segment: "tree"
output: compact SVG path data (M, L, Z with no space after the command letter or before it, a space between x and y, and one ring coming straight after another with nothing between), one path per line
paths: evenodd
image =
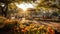
M0 0L0 3L3 3L4 6L2 7L1 5L2 13L5 17L7 16L8 6L10 3L18 2L20 0Z

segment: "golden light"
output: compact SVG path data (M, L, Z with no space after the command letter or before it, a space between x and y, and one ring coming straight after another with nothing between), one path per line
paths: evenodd
M20 4L16 4L17 7L20 8L25 11L29 8L34 8L33 4L29 3L22 3Z
M3 3L2 7L6 6L4 5Z

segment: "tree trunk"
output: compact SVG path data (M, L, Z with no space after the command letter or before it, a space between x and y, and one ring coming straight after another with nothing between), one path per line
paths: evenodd
M7 17L7 16L8 4L5 5L5 6L1 8L2 10L2 16Z

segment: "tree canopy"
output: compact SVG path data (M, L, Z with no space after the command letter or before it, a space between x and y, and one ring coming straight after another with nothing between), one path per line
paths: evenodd
M44 1L39 0L40 2L37 7L43 7L52 8L50 7L55 8L56 8L60 9L60 5L57 5L57 1L59 0L55 1L57 0L42 0Z
M16 5L14 4L15 2L19 3L19 4L23 2L27 2L32 3L30 2L33 1L32 2L37 4L35 7L37 8L35 9L38 9L42 7L47 10L51 8L55 8L60 9L60 5L58 5L60 4L58 0L1 0L0 1L0 7L2 8L2 14L3 14L6 15L8 10L13 10L17 9ZM59 4L58 4L55 2L58 1ZM2 5L4 5L4 7L1 6ZM37 2L38 3L36 3L36 2ZM5 13L6 14L4 14L4 13Z

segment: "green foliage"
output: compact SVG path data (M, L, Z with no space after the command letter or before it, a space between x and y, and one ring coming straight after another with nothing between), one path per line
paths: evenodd
M47 7L51 8L51 7L60 9L59 7L60 6L54 3L57 1L53 0L46 0L42 1L40 0L40 2L37 6L38 8L41 7Z
M53 12L52 15L53 16L58 16L58 13L57 12Z

